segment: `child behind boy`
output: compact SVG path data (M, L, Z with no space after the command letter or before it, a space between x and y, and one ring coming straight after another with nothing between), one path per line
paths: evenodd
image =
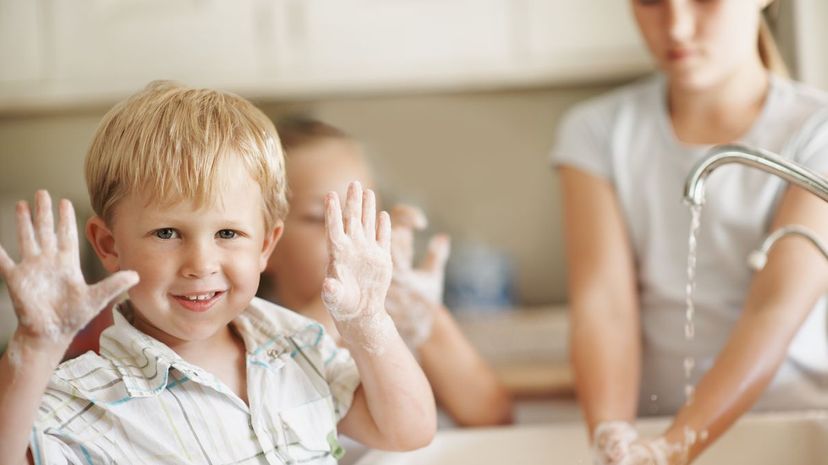
M462 333L442 301L444 269L449 252L448 236L437 235L431 241L421 266L413 267L413 231L425 227L426 217L414 207L398 206L392 210L392 253L394 260L393 280L385 304L400 333L417 356L440 405L457 424L464 426L489 426L511 422L512 405L509 393L496 377L493 371ZM286 306L320 322L336 337L334 323L319 297L324 282L328 251L324 229L323 195L330 191L344 192L348 181L355 179L370 187L373 183L371 172L360 144L345 132L324 122L304 117L291 117L276 124L286 153L291 210L286 219L286 231L280 246L271 257L260 286L260 296Z
M374 194L353 182L343 209L335 192L325 197L326 230L331 252L323 297L348 350L338 349L321 326L290 311L254 298L259 276L280 236L286 211L284 164L278 136L271 122L249 102L231 94L155 82L108 112L98 130L86 159L86 178L95 215L87 224L86 235L111 277L87 287L79 268L77 231L71 203L62 200L56 234L48 193L38 191L33 222L26 202L17 205L21 263L15 264L0 246L0 270L9 288L20 324L0 362L0 455L6 463L28 463L46 464L137 463L270 464L293 463L335 463L342 452L337 443L337 429L372 447L403 450L428 444L436 428L433 397L424 375L396 331L383 305L391 276L390 221L386 212L376 215ZM115 324L101 335L101 355L90 353L56 366L75 333L111 300L128 289L129 299L114 310Z

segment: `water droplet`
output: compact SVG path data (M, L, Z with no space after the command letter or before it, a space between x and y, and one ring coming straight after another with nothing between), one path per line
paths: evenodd
M689 379L691 375L695 365L695 361L694 357L690 356L686 357L685 356L684 363L685 377Z

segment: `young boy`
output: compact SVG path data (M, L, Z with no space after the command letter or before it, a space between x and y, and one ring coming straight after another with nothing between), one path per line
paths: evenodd
M56 233L48 193L37 192L34 222L24 201L17 208L22 261L16 265L0 247L0 271L8 284L20 324L0 362L0 455L6 463L69 464L116 463L120 464L169 463L227 464L335 463L341 451L335 439L338 430L372 447L401 450L422 447L433 437L435 426L434 402L427 380L396 331L383 305L391 276L390 221L386 212L376 215L374 193L352 182L343 210L335 192L325 197L325 220L331 255L323 295L349 352L338 349L317 323L254 297L260 274L279 239L286 212L284 162L275 128L259 110L235 95L156 82L111 110L100 125L86 159L87 184L96 215L87 223L86 235L111 277L87 287L78 264L77 235L71 203L63 200ZM112 299L128 289L129 299L115 309L115 325L101 335L101 355L89 353L55 367L74 334Z

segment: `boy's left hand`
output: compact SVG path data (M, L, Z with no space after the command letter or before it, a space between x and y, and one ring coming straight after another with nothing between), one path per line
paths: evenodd
M390 219L386 211L376 215L376 201L374 193L369 189L364 191L357 181L349 185L344 211L340 206L339 198L333 191L325 197L325 216L330 258L326 278L323 284L322 299L334 319L345 342L377 350L381 349L383 337L387 335L390 320L385 309L385 299L391 281L392 265L390 250Z

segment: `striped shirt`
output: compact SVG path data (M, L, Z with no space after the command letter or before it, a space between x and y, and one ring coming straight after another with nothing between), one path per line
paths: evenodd
M248 308L232 322L244 341L246 349L249 406L212 374L184 360L167 346L134 328L119 310L114 312L115 324L101 334L100 355L89 352L58 366L46 391L39 409L30 445L36 464L61 465L136 464L335 464L339 448L336 442L336 423L347 413L359 381L355 363L347 351L336 346L318 323L263 300L254 299Z

